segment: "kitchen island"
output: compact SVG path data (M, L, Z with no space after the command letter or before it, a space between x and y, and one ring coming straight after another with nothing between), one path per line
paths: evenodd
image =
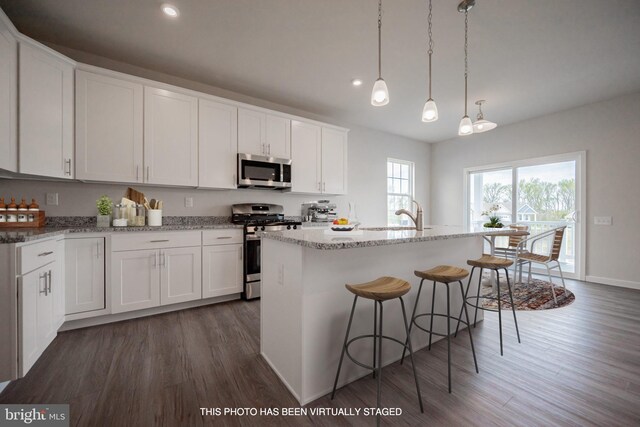
M465 267L467 259L479 257L483 251L483 236L506 231L470 231L454 226L426 226L424 232L406 228L388 228L366 229L359 235L328 235L322 230L304 230L263 233L262 251L261 354L300 403L304 405L330 392L332 388L344 338L353 296L343 285L367 282L382 276L394 276L412 283L412 291L404 297L409 316L413 307L420 281L414 274L414 270L425 270L441 264ZM351 336L373 333L374 304L371 300L359 299L351 328ZM388 301L384 308L384 334L404 341L405 333L399 301ZM340 378L339 387L351 382L371 372L345 359ZM361 340L350 347L351 354L366 365L372 362L373 340ZM398 360L402 353L402 347L385 339L382 356L383 366ZM451 313L458 313L463 302L457 287L451 287ZM428 334L415 332L412 336L413 349L417 350L427 346ZM431 286L427 285L422 294L419 312L427 312L431 302ZM446 313L446 294L439 288L435 302L436 312ZM446 331L446 320L434 318L434 330L440 332ZM457 339L468 340L465 334ZM475 286L470 291L470 295L476 291ZM477 317L482 319L482 310Z

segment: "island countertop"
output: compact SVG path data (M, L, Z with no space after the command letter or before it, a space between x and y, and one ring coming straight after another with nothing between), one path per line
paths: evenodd
M517 231L508 229L469 229L459 226L437 225L424 226L424 231L418 231L409 227L371 227L361 228L363 234L351 234L347 231L343 235L325 234L324 230L292 230L276 232L266 232L260 233L262 238L275 240L321 250L330 250L389 245L461 238L480 236L503 235Z

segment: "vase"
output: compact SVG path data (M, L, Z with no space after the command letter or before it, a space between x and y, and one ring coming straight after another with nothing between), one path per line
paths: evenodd
M97 227L103 228L104 227L110 227L111 225L111 215L99 215L101 214L97 215Z

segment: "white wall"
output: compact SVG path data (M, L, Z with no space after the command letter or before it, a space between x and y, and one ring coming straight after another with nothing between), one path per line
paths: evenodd
M493 131L447 141L432 145L431 162L431 217L434 224L461 224L463 213L463 168L585 150L587 151L587 212L583 217L587 222L587 249L586 268L587 280L640 288L640 176L640 92L554 114L498 128ZM593 216L613 216L613 226L593 226Z
M78 61L223 97L350 128L348 151L348 196L327 197L338 204L339 214L346 217L348 213L348 202L355 202L360 220L368 225L386 225L386 158L391 157L414 161L416 165L416 199L428 207L429 193L430 144L382 132L350 125L309 113L194 82L98 57L90 54L52 45L51 47ZM300 215L300 204L305 201L316 200L322 196L296 195L260 190L240 190L224 191L198 190L186 188L165 188L134 185L150 197L164 200L164 215L230 215L230 205L234 203L255 202L267 202L285 205L285 215ZM7 198L12 195L16 197L37 198L49 216L81 215L86 216L95 215L95 200L101 195L105 194L115 199L122 197L126 191L127 186L118 184L93 184L74 182L33 181L0 179L0 196ZM59 192L59 206L44 206L46 192ZM194 207L188 209L183 206L186 195L194 198ZM364 104L362 108L375 108Z

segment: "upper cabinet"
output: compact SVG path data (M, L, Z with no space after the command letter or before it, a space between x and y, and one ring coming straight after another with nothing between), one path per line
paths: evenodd
M291 158L291 120L280 116L268 114L258 111L248 109L238 108L238 152L280 158L287 159Z
M13 172L17 172L17 73L18 67L17 62L18 58L17 47L17 42L12 31L13 28L0 9L0 169L8 170Z
M144 115L144 148L145 182L153 184L165 185L198 186L198 99L192 96L159 88L145 86Z
M199 145L199 187L207 188L233 189L237 187L236 173L237 153L238 111L237 107L222 103L200 98L199 103L198 139Z
M322 183L322 192L329 194L346 194L347 190L347 132L343 130L339 130L326 127L322 127L322 165L321 169Z
M19 135L20 139L19 162L19 172L29 174L60 178L73 178L74 158L73 140L74 66L73 62L47 48L25 39L19 42Z
M318 194L347 194L347 130L325 127L316 124L293 120L292 125L292 192Z
M143 88L142 84L80 70L76 70L76 179L110 182L143 182Z
M292 186L291 191L301 193L321 193L321 127L314 124L293 120L291 125L292 133Z

